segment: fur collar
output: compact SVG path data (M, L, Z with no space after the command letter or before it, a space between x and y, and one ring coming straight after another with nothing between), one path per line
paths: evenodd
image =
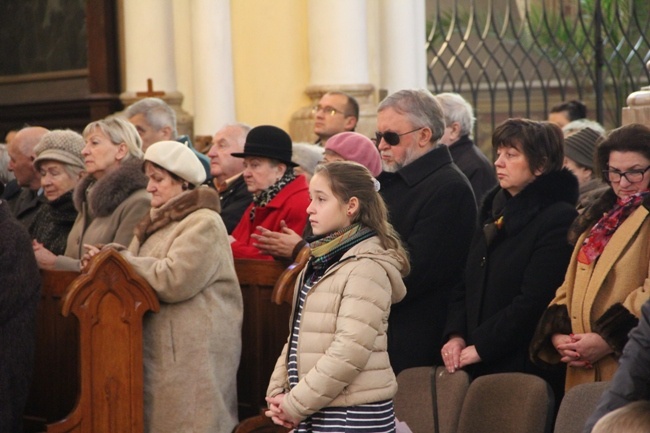
M216 212L220 212L220 204L218 192L204 185L193 190L186 191L170 200L159 208L154 208L139 222L135 228L135 234L141 244L153 233L173 222L180 221L190 214L200 209L208 209Z
M488 194L483 203L480 217L483 223L494 220L502 214L505 231L511 235L517 233L521 230L544 209L556 203L563 202L575 207L578 197L578 182L575 176L568 170L564 169L553 171L539 176L519 193L513 197L506 191L497 187Z
M143 159L131 157L120 163L118 168L108 173L99 180L95 180L91 175L87 176L80 181L74 191L74 200L75 206L80 213L85 200L88 204L88 210L91 218L108 216L128 197L137 190L146 188L147 183L147 179L142 170Z
M588 207L584 211L573 223L569 229L568 238L571 244L574 245L582 234L596 224L604 214L609 212L613 208L618 198L611 187L606 191ZM650 195L644 199L641 205L650 210Z

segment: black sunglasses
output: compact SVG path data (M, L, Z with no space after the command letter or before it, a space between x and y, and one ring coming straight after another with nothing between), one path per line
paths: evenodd
M383 132L385 133L380 132L376 132L375 135L376 145L379 145L382 139L383 138L386 143L391 146L397 146L400 142L400 137L404 135L409 134L425 128L420 126L419 128L400 134L391 131Z

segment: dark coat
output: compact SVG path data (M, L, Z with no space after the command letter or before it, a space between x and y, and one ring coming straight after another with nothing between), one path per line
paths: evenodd
M467 369L474 376L500 372L523 372L541 375L541 371L528 360L528 347L537 323L564 277L572 250L567 238L568 229L577 214L575 207L578 196L578 183L574 175L565 169L542 175L513 197L499 187L490 192L483 203L480 215L483 226L477 229L472 242L465 272L465 284L452 294L444 340L453 334L461 334L468 345L474 345L482 361ZM503 214L503 225L499 230L493 222ZM553 376L561 380L562 372Z
M38 195L38 191L33 191L26 187L20 187L15 179L7 184L2 197L6 200L11 213L22 223L25 228L29 228L39 208L43 202Z
M470 182L475 195L477 204L480 205L484 196L496 186L498 182L493 164L488 159L478 147L474 145L473 141L466 135L448 147L454 162L467 178Z
M43 244L50 251L57 256L65 253L68 235L77 217L77 213L72 198L72 191L70 191L50 202L43 198L44 202L39 208L29 228L29 232L32 238Z
M396 173L382 173L378 179L381 185L380 191L388 207L390 221L400 236L410 254L411 272L404 280L407 288L406 298L391 308L388 332L388 349L392 366L396 374L406 368L441 363L440 351L443 328L446 320L447 306L452 289L462 283L462 274L472 234L476 225L476 206L470 184L453 162L446 146L439 146L402 168Z
M589 418L585 426L584 433L590 433L596 422L608 413L629 403L639 400L650 400L650 350L647 349L650 345L650 300L643 305L638 326L631 331L628 342L623 349L623 353L619 361L619 366L611 381L610 385L601 398L596 410Z
M253 194L248 191L243 175L240 175L223 191L219 193L220 197L221 205L220 215L226 227L228 233L230 235L241 219L244 212L252 202Z
M40 275L27 230L12 217L6 201L2 200L0 204L0 432L13 433L22 432L22 417L30 386L33 366L35 339L35 319L40 290Z

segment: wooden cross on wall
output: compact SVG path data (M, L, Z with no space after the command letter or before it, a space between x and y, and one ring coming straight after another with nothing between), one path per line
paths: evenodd
M147 91L145 92L136 92L136 96L139 97L151 97L164 96L166 92L162 91L154 91L153 88L153 82L151 78L150 78L148 79L147 80Z

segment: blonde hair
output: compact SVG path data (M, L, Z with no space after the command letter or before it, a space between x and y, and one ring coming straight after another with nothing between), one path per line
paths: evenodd
M135 127L128 121L115 116L109 116L107 118L89 123L85 128L82 135L84 139L93 132L98 129L108 137L113 144L118 145L124 143L127 148L127 154L124 158L125 160L131 157L142 159L144 155L142 148L142 141Z
M644 400L634 402L630 403L607 414L598 421L593 428L592 433L646 433L650 431L650 401Z
M395 250L403 266L401 272L404 277L410 270L409 257L397 233L388 221L388 211L383 199L379 194L375 186L377 181L373 177L367 168L355 162L347 161L339 161L318 165L315 170L315 175L320 174L327 179L335 197L343 203L347 203L353 197L357 197L359 204L359 209L354 216L352 223L360 223L374 230L384 248Z

